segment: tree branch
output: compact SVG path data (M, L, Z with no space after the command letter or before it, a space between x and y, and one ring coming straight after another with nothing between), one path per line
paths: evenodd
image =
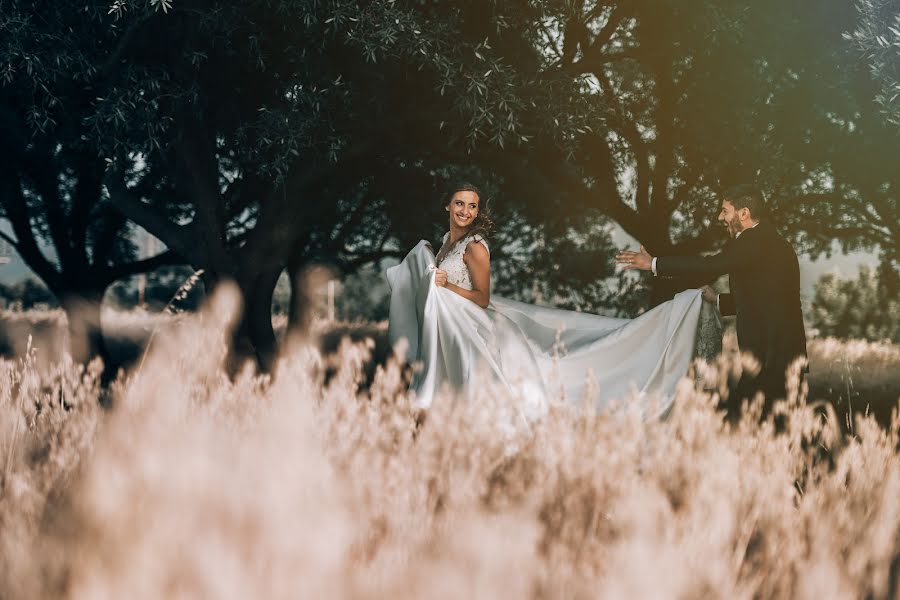
M401 259L409 252L405 250L383 250L374 251L355 256L351 258L341 260L341 269L346 273L352 272L364 265L385 258L392 257Z
M569 67L569 71L576 74L583 74L585 73L594 74L608 64L626 60L638 60L639 54L635 48L621 51L610 53L598 53L588 56L584 56L578 61L574 63Z
M137 31L148 19L147 15L135 20L129 28L125 31L115 49L110 53L105 62L99 71L100 75L101 83L110 78L116 67L120 64L125 53L135 36Z
M722 237L721 228L713 225L704 228L697 236L682 241L673 245L672 250L673 255L679 256L694 255L708 251L713 248L714 244Z
M104 183L114 206L128 218L142 227L159 239L168 247L173 249L179 254L193 263L198 256L195 241L188 226L179 225L172 222L158 210L134 196L127 186L122 175L116 171L110 170L104 179Z
M620 24L626 16L625 10L620 6L616 6L602 29L592 41L584 53L586 55L590 52L599 53L602 49L611 39ZM589 15L588 21L592 20L596 15Z
M95 158L77 157L75 161L78 180L73 194L69 222L69 229L72 240L72 248L78 253L77 260L80 264L88 264L88 258L86 249L87 233L91 212L102 197L103 168L102 160Z
M649 199L650 179L652 175L649 163L649 153L647 145L643 139L634 121L627 116L624 108L616 95L611 82L605 74L601 71L595 74L605 94L609 98L616 120L610 124L621 126L613 128L619 132L631 147L635 157L636 169L635 196L635 205L637 212L646 214L649 210Z
M18 252L19 251L18 242L14 239L6 234L0 230L0 239L4 240Z
M569 66L571 70L577 73L593 73L601 68L606 64L616 61L637 58L638 54L635 48L623 50L618 52L604 53L603 48L611 39L618 27L627 15L624 9L616 7L602 29L594 38L589 45L582 45L582 58L578 61L565 66ZM587 20L589 22L598 15L592 13Z
M18 174L8 162L0 161L0 205L5 209L5 217L9 220L17 239L14 245L24 262L51 288L58 285L60 276L55 266L45 257L38 244L31 226L31 221L26 202L22 192ZM11 239L5 236L12 243Z
M92 251L92 261L95 266L100 266L106 264L109 257L112 252L116 239L127 223L126 217L121 213L110 208L109 213L106 217L105 227L98 233L94 240Z
M584 53L585 49L586 51L589 31L585 23L581 21L580 14L583 8L584 0L576 0L575 4L572 8L572 15L566 23L563 33L563 51L561 60L563 65L568 65L572 63L577 52L579 45Z
M297 210L302 209L302 203L295 203L292 209L287 199L301 197L311 189L318 188L332 178L339 177L348 170L370 158L370 153L378 147L378 136L371 136L356 143L342 153L340 162L322 162L305 168L299 163L294 167L286 182L273 191L268 202L261 207L260 214L256 224L247 237L246 245L253 250L247 257L251 262L261 255L283 252L293 246L298 234L296 232L286 236L282 232L285 224L297 218Z
M171 250L167 250L152 257L132 262L119 264L114 266L106 266L102 267L96 266L91 269L91 273L93 277L102 282L107 286L120 279L130 276L151 271L162 266L177 265L184 264L184 260L175 252Z
M205 259L202 263L218 277L235 276L232 270L233 264L226 245L226 225L222 197L219 190L219 166L215 151L215 143L210 129L206 129L199 123L187 122L187 117L182 117L183 135L178 146L178 157L184 164L187 174L186 189L195 209L195 232L199 237Z
M338 223L333 233L331 243L329 244L333 252L337 252L343 246L346 239L352 232L355 227L361 222L365 209L370 206L374 199L374 193L367 191L354 208L346 219L342 222Z
M40 202L50 233L50 240L55 248L58 259L63 271L72 270L75 264L72 248L67 216L65 212L59 186L60 165L52 154L53 150L43 143L41 148L36 148L27 153L21 164L22 171L29 180L33 189L40 197Z

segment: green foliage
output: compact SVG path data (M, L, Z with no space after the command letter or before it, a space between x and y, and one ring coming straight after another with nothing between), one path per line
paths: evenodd
M874 80L880 84L881 90L875 99L882 105L887 119L900 128L900 3L896 0L858 0L857 5L859 16L857 28L851 33L847 34L846 38L852 41L867 60Z
M900 4L895 0L862 0L857 3L858 15L845 25L837 78L822 92L832 99L822 103L823 126L813 130L808 142L807 165L819 165L809 170L809 178L794 190L794 209L787 223L806 250L814 256L829 254L835 241L846 251L866 249L878 251L885 262L900 262L900 217L897 192L900 188L900 159L896 150L900 145L900 130L897 125L900 86Z
M714 223L719 192L735 182L757 182L774 205L776 224L794 239L798 249L816 255L829 252L836 239L845 249L880 249L894 258L900 243L897 226L898 138L877 112L871 72L860 68L856 50L841 36L856 22L853 6L841 0L830 0L811 12L806 2L772 0L747 4L705 1L637 3L625 2L541 2L546 33L537 39L543 46L547 64L590 84L583 90L597 99L603 124L579 136L573 160L580 177L557 178L563 199L560 209L570 213L597 211L610 217L655 253L695 253L711 249L723 239Z
M856 280L843 280L832 274L825 275L816 283L811 315L812 325L819 330L820 335L844 338L857 338L875 341L889 340L900 343L900 280L895 270L888 265L883 265L875 272L867 266L861 267Z
M504 229L500 235L492 241L492 272L494 283L493 292L510 298L587 312L620 316L635 316L641 312L648 300L645 287L639 277L614 272L613 257L616 251L608 231L608 223L598 219L589 227L586 222L579 225L562 225L553 221L532 225L520 220L515 226Z
M96 120L111 73L122 67L119 49L123 32L117 27L106 27L106 4L50 5L4 1L0 13L0 103L0 126L4 135L5 152L0 171L0 218L8 219L14 234L7 239L36 275L59 297L79 296L96 300L112 281L153 266L137 261L137 248L132 241L133 225L115 208L103 188L104 162L96 131L112 127ZM118 108L122 121L129 121L127 106Z
M353 322L360 321L377 322L387 320L390 307L390 289L383 275L375 265L368 265L343 280L335 297L335 311L337 320Z

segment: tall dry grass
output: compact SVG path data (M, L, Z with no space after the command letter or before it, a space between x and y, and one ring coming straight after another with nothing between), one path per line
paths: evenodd
M770 421L758 426L751 414L732 430L714 409L715 400L685 379L669 420L643 422L626 405L611 414L577 410L555 399L547 417L525 429L508 421L510 399L489 388L470 398L445 398L423 417L410 409L402 370L395 363L379 368L365 389L360 388L370 346L346 343L330 358L309 345L293 344L271 378L245 372L231 381L223 374L224 338L235 300L225 294L202 313L157 338L141 370L114 385L112 411L100 410L97 365L84 369L64 362L38 370L35 355L0 363L0 598L461 598L792 598L889 597L897 595L900 554L900 418L886 430L858 413L853 437L844 436L833 410L822 416L797 393L778 408L789 415L787 432L777 435ZM717 368L701 369L710 389L721 383Z
M849 372L857 379L857 384L865 382L877 381L882 385L889 385L898 381L897 365L900 364L900 347L889 342L870 342L863 340L842 340L834 338L822 338L814 340L810 343L810 359L814 364L831 365L832 369L823 369L823 376L832 376L831 380L836 382L842 379L844 373ZM844 371L836 367L845 366Z

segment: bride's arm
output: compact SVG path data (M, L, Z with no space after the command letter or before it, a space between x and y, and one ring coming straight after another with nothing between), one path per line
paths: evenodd
M490 301L490 256L488 251L480 242L470 242L467 247L463 259L470 272L473 290L467 290L448 282L445 287L463 297L474 302L482 308L487 308Z

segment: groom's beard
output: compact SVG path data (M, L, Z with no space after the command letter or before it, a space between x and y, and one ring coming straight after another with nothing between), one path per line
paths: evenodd
M741 232L744 228L741 223L738 217L736 216L726 223L726 228L731 238L734 239L738 236L736 235Z

